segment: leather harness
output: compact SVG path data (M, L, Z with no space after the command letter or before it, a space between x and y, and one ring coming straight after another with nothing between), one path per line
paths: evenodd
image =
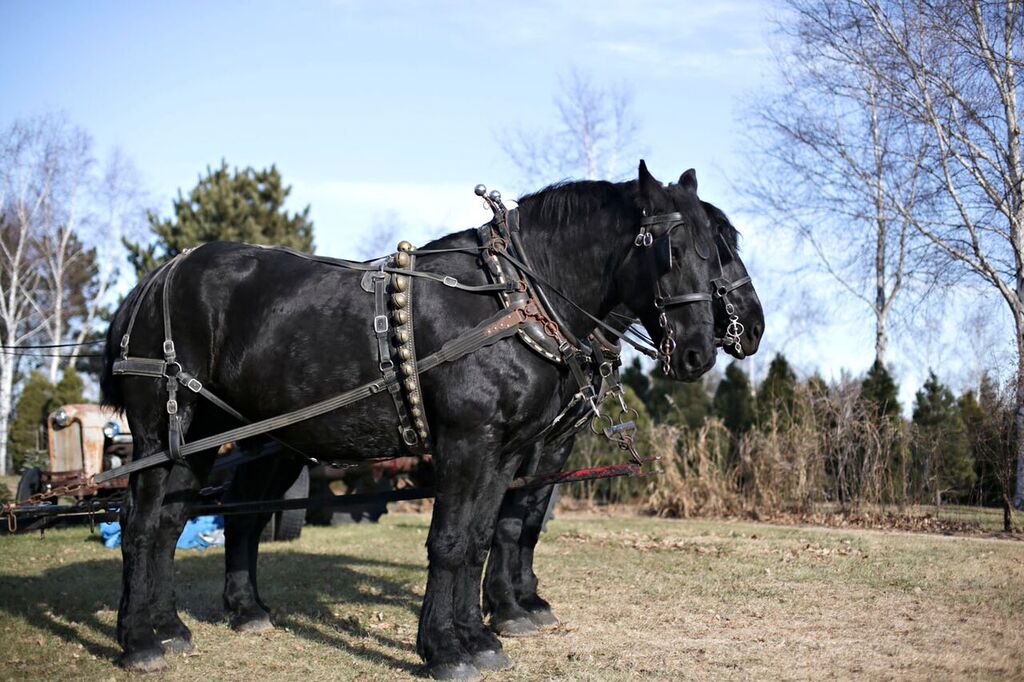
M624 417L631 413L623 398L619 375L619 346L602 334L602 329L649 355L656 355L583 309L534 271L519 240L518 210L506 211L497 191L485 196L478 186L477 193L488 203L496 217L478 230L480 247L418 250L403 241L392 256L370 263L310 255L286 247L262 246L317 262L363 271L362 288L373 294L374 310L372 330L377 342L380 378L303 408L254 423L203 386L202 382L178 362L172 335L170 300L176 270L193 249L184 250L158 269L145 283L135 302L112 370L114 375L150 377L165 380L169 448L94 476L97 484L170 461L186 464L189 455L264 433L313 463L319 462L269 432L324 414L387 390L396 410L400 440L416 456L429 452L429 427L425 417L419 378L422 373L514 335L547 360L567 366L579 389L569 403L539 435L549 439L571 435L600 415L599 404L607 395L617 394ZM416 356L413 322L413 280L426 279L472 293L497 293L504 308L423 358ZM242 426L185 445L176 393L182 388L201 396L240 422ZM129 356L130 337L140 308L157 281L162 279L163 359ZM492 284L465 285L453 277L415 270L416 256L445 252L478 253ZM593 320L598 326L585 343L574 337L546 296L548 288ZM665 365L675 345L663 311L669 306L711 300L712 294L703 292L663 297L659 286L654 304L659 308L663 337L657 354ZM643 219L635 246L648 246L669 235L682 221L677 213ZM610 423L603 433L639 459L629 434L636 424L622 417L618 424ZM750 281L749 277L716 287L715 294L720 297ZM653 230L665 223L664 237L653 238ZM570 414L583 414L567 421Z

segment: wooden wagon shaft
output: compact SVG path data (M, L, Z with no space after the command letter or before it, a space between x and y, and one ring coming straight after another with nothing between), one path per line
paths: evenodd
M401 490L373 493L338 495L285 500L221 503L204 503L191 506L190 516L197 516L210 514L231 515L273 512L297 509L333 508L340 509L370 504L430 498L434 496L433 488L408 488ZM26 505L12 506L4 510L11 532L17 527L17 519L89 517L95 520L116 520L121 501L118 497L86 501L75 505ZM558 472L515 478L508 490L534 488L551 485L628 476L640 476L646 474L636 462L564 472Z

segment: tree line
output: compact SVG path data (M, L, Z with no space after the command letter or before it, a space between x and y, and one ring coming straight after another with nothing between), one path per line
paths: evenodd
M920 338L920 311L946 312L948 288L964 285L981 289L1006 306L1012 337L1004 341L1017 352L1011 391L1018 449L1014 504L1024 506L1024 160L1021 142L1021 58L1024 53L1024 7L1016 0L784 0L773 33L774 76L779 83L756 96L746 113L752 174L738 185L762 214L792 230L814 255L821 271L837 283L849 301L857 301L874 319L875 363L885 364L894 334L904 331L910 344Z
M642 450L669 457L658 466L683 469L687 476L674 476L670 470L651 480L638 479L593 483L583 488L582 496L601 502L644 502L656 513L686 514L706 511L769 514L775 511L809 510L824 502L848 509L869 505L970 504L1003 508L1005 524L1009 527L1016 457L1013 398L987 374L977 386L958 395L932 372L915 396L909 420L905 418L898 383L882 363L876 363L861 377L827 382L816 374L800 381L783 354L775 355L764 378L755 388L740 362L731 362L720 376L689 384L666 380L654 369L648 373L637 358L622 373L628 402L639 411L638 436ZM622 460L623 453L595 436L584 435L570 465L593 466ZM691 497L698 488L708 492L698 503Z
M258 244L280 244L308 252L314 249L309 207L292 214L284 206L290 192L277 169L232 168L225 162L207 170L187 194L179 192L168 218L150 208L133 164L123 153L113 150L103 164L98 160L91 137L59 116L47 115L13 122L0 136L0 476L36 463L46 446L44 423L47 414L61 404L83 401L84 384L80 375L97 375L106 326L117 301L115 290L123 275L122 264L129 264L127 284L191 246L214 240L243 241Z

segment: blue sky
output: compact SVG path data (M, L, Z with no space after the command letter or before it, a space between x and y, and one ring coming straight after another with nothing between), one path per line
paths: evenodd
M359 254L380 222L395 221L412 241L483 222L487 216L471 193L478 181L511 193L522 182L496 139L503 128L551 126L559 79L575 67L601 84L625 83L631 88L640 125L639 145L656 176L668 182L689 166L697 168L702 196L730 212L745 234L744 253L764 301L768 319L767 350L784 348L800 368L836 377L843 366L861 373L872 358L870 322L861 310L804 269L809 256L784 238L783 231L743 212L732 188L748 171L743 152L743 105L768 79L771 3L746 0L711 2L364 2L360 0L202 3L27 2L4 0L0 12L0 122L57 110L91 133L101 151L117 145L137 163L156 209L166 213L178 188L191 188L202 169L223 159L237 166L277 164L293 191L293 208L311 204L319 252L335 255ZM926 365L943 359L915 342L914 353L894 352L908 403ZM819 308L815 322L789 323L810 288L820 293L805 306ZM767 364L767 353L748 362L756 372Z

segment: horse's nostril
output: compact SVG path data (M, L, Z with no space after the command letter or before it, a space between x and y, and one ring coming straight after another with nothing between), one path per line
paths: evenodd
M703 367L704 362L699 351L693 349L689 349L685 351L683 358L684 369L688 372L693 372L698 370Z

